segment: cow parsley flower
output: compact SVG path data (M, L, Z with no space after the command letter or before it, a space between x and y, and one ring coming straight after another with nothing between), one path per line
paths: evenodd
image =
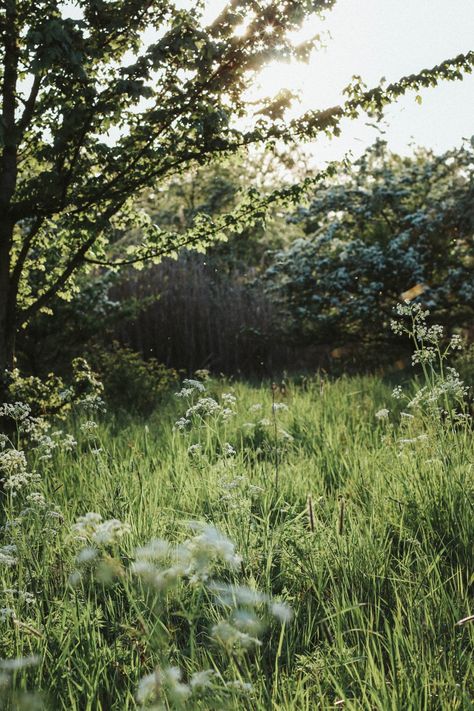
M81 424L80 428L83 433L87 435L93 435L96 431L98 429L98 425L95 421L91 420L88 420Z
M175 394L176 397L181 398L188 398L192 397L196 393L201 393L205 392L206 388L203 383L198 380L190 379L185 379L182 384L183 386L181 390Z
M11 544L0 547L0 564L8 567L12 567L18 563L18 559L16 556L17 549L16 545Z
M90 512L83 516L78 518L76 523L71 527L73 531L79 539L92 542L100 546L107 546L118 542L122 537L130 532L131 528L129 524L121 522L117 519L113 519L102 521L102 516L94 512Z
M288 411L289 409L287 405L285 403L281 402L275 402L277 403L273 403L272 408L273 412L282 411Z

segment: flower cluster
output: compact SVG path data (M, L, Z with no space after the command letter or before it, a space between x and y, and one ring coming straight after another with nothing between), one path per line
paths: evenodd
M156 667L152 673L146 675L140 680L136 694L136 700L142 706L166 700L168 704L182 709L184 703L188 709L193 704L198 704L206 693L211 692L217 688L222 692L228 692L247 693L252 691L252 685L239 680L223 681L218 673L212 669L201 670L193 673L185 683L182 672L178 667L170 666Z
M16 545L11 544L0 547L0 566L4 566L11 567L18 563L18 558L16 557L17 549Z
M210 418L219 419L224 422L236 414L234 409L237 399L232 393L223 393L219 402L216 398L206 395L206 387L201 381L189 379L185 379L181 390L175 394L177 397L188 400L188 407L184 415L175 422L174 429L179 432L183 433L189 430L193 424L201 425ZM193 398L197 394L201 396L194 403Z
M0 450L0 474L2 474L0 480L5 490L10 492L14 496L31 485L38 482L40 476L34 472L29 471L25 453L24 451L11 447L12 448Z
M174 395L179 398L183 398L187 399L193 396L197 393L203 393L206 389L204 384L198 380L190 379L185 379L182 384L182 389Z
M175 585L181 580L186 580L193 584L207 581L218 565L225 565L231 569L238 569L242 559L236 553L234 544L213 526L192 522L189 526L197 532L194 536L184 541L181 545L175 546L161 539L153 540L146 546L136 550L135 561L132 566L132 571L140 576L155 588L163 591Z
M131 530L130 525L122 522L117 519L103 520L100 514L94 512L90 512L85 515L78 518L76 523L72 527L75 537L84 542L89 542L99 546L108 546L116 543Z

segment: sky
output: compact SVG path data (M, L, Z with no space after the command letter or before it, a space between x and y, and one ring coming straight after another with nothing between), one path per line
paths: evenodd
M315 51L308 63L274 63L261 72L253 88L254 98L275 95L284 87L300 94L300 100L287 117L295 116L309 109L324 109L344 102L342 91L354 74L359 74L369 87L376 86L382 77L392 81L474 49L474 0L337 0L335 7L323 20L313 18L301 31L299 41L318 33L324 33L326 48ZM395 152L410 153L415 145L423 145L439 153L461 144L463 138L470 138L474 133L474 74L459 82L442 82L435 88L420 91L422 105L416 102L413 92L386 109L387 124L381 126L383 133L367 125L367 116L355 121L345 120L341 137L330 140L323 136L307 149L316 165L342 158L350 152L355 158L380 135ZM205 0L204 21L212 21L229 0ZM71 2L66 0L63 6L74 15L77 10ZM196 0L174 0L179 6L188 7ZM156 41L152 31L147 33L146 41Z
M350 82L352 75L359 74L369 87L377 85L382 75L391 81L439 63L443 60L474 49L474 0L338 0L334 9L328 13L324 21L315 20L302 31L308 35L315 31L329 33L326 49L315 52L307 65L276 64L265 69L259 77L260 87L254 87L257 93L272 95L283 87L300 92L302 102L294 108L294 115L309 109L323 109L343 101L342 90ZM422 105L415 102L415 94L410 94L389 108L387 113L388 125L382 127L386 132L383 136L395 152L408 153L414 144L423 145L440 152L460 144L462 139L474 135L474 74L459 83L444 82L435 88L421 91ZM376 129L366 126L367 118L345 123L342 137L332 140L321 138L311 150L318 162L341 159L349 150L357 157L379 134ZM209 17L216 15L224 3L220 0L208 0L206 11Z

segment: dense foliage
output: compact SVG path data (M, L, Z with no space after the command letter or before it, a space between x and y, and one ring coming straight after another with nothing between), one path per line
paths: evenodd
M273 59L306 58L319 38L295 47L289 34L300 27L305 18L332 7L334 0L276 0L266 3L232 0L212 22L203 22L201 2L192 3L185 9L168 0L79 0L68 5L57 0L5 0L0 17L1 146L0 177L0 373L13 365L16 331L58 296L70 299L74 276L85 266L109 261L109 247L127 230L140 227L144 241L132 247L132 254L114 255L115 264L156 258L186 245L203 246L241 224L248 224L276 199L294 199L307 184L260 197L251 189L236 210L213 220L198 214L191 228L183 233L164 230L133 206L133 199L145 186L164 181L195 164L201 164L256 143L290 142L313 137L322 131L338 133L341 120L366 111L379 116L385 106L408 91L435 85L439 79L457 80L472 69L474 53L459 56L394 83L369 90L358 79L348 89L345 103L327 110L312 110L292 122L283 121L290 94L249 105L244 93L261 67Z
M418 300L430 308L438 320L451 328L470 327L474 319L474 142L440 155L419 149L414 156L404 157L391 154L384 142L379 141L338 178L321 185L309 206L300 208L291 219L301 224L306 235L274 255L272 264L265 274L271 295L281 303L294 338L341 345L386 343L387 328L395 305L401 299Z

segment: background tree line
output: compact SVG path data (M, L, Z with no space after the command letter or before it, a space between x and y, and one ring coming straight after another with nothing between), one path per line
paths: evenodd
M320 186L306 203L289 211L275 208L262 220L202 253L188 250L173 259L138 270L131 268L114 273L103 267L84 280L76 300L60 305L53 316L40 316L20 341L26 368L55 368L86 348L96 355L113 341L147 358L189 372L205 367L217 372L270 377L277 372L322 368L360 370L392 365L405 354L389 331L394 305L403 297L420 300L449 332L460 331L471 339L474 310L474 145L472 141L439 156L420 148L410 157L395 156L380 139L357 160ZM213 217L233 207L244 187L252 182L269 191L309 170L302 157L282 155L257 155L254 160L233 159L214 168L203 168L167 185L162 191L145 191L139 203L156 224L184 231L199 213ZM124 249L123 241L141 241L140 230L117 237L117 249Z

